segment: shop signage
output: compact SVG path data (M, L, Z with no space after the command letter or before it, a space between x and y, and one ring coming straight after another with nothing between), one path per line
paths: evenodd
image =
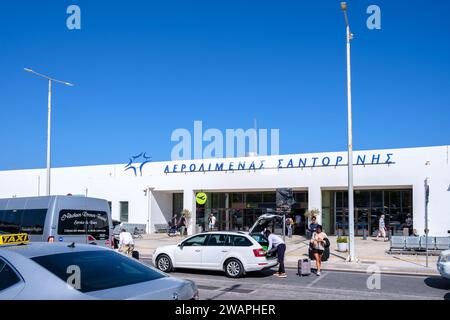
M222 159L218 160L210 160L186 162L175 162L164 166L164 173L177 173L200 172L235 171L273 169L309 168L319 167L342 166L348 166L344 160L343 156L339 155L331 156L327 155L321 156L301 156L272 157L268 159L260 159L254 160L251 158L240 160L232 159L226 160ZM355 154L355 158L354 165L388 165L394 163L394 153L382 153L364 154Z

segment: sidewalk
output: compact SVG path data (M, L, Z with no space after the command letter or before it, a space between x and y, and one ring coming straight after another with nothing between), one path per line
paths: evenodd
M389 242L377 241L372 238L363 239L356 236L355 240L356 256L359 262L345 262L348 253L336 251L336 237L330 236L331 249L329 261L322 263L322 270L361 272L367 273L369 267L377 266L380 272L392 274L410 275L434 276L439 275L436 269L437 256L429 256L429 268L426 267L426 256L386 254L386 252L389 248ZM181 240L180 236L170 237L166 234L153 234L151 235L145 235L143 240L136 240L136 248L140 253L142 258L150 259L155 249L161 246L175 244ZM285 259L286 268L297 268L297 263L299 259L307 257L309 242L303 236L294 236L291 238L286 238L286 243L287 249ZM315 264L313 260L312 267L314 268Z

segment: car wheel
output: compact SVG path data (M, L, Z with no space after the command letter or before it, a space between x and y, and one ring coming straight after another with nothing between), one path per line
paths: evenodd
M156 261L156 267L160 270L164 272L168 272L172 271L172 264L171 260L167 255L163 254L158 257Z
M244 273L244 269L241 262L239 260L235 259L231 259L227 261L226 262L224 267L226 275L231 278L237 278L241 277Z

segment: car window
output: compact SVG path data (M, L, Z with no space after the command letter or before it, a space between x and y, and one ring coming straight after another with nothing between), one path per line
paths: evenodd
M252 246L253 244L250 240L243 236L238 236L234 235L236 236L232 236L233 238L232 242L233 246L240 246L240 247L244 246L244 247L248 246Z
M264 247L264 246L268 246L269 244L269 243L268 239L264 236L260 234L251 234L252 238L256 240L260 245Z
M195 236L183 242L183 246L203 246L208 235L206 234L201 235Z
M25 233L38 235L43 233L47 209L19 209L17 210L0 210L0 233L18 233L23 232Z
M10 287L19 282L20 282L20 278L19 277L15 272L6 262L1 259L0 260L0 291L4 290Z
M223 234L211 234L208 241L207 246L224 246L226 242L227 238L227 235Z
M20 225L22 216L20 210L1 210L0 213L0 230L4 233L19 233L20 229Z
M103 211L81 210L61 210L59 214L58 234L63 235L85 235L87 234L93 236L97 240L104 240L109 238L109 222L107 213Z
M121 254L108 250L95 251L75 252L35 257L31 259L64 281L67 282L74 274L69 267L77 266L80 273L80 292L89 292L108 289L150 281L165 277L161 273Z
M25 210L22 210L22 215L21 232L37 235L42 235L44 230L45 221L47 213L47 209L29 209Z

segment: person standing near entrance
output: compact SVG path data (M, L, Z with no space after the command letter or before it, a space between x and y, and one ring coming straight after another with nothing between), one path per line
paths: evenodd
M208 227L209 231L213 231L215 227L216 222L216 218L212 212L209 217L209 223Z
M311 243L313 254L316 262L316 266L317 270L316 275L319 276L321 275L321 261L323 253L325 249L327 236L323 231L322 233L322 227L321 225L317 225L316 230L312 235L310 243Z
M286 219L286 224L288 236L288 238L292 238L293 228L293 220L292 218L288 216Z
M376 239L377 241L381 235L382 236L384 241L386 241L386 232L385 221L384 219L385 217L383 213L380 217L379 222L379 228L378 233Z
M182 239L184 236L187 225L186 220L185 214L183 213L180 219L178 225L179 230L180 228L180 235Z
M407 217L405 221L405 225L407 229L408 227L408 231L409 235L408 233L409 236L413 235L413 220L411 216L408 212Z
M176 214L175 213L170 221L169 227L170 226L172 228L176 228L177 226L177 221L178 215Z
M309 235L307 236L311 237L311 236L315 231L316 233L316 229L318 225L317 221L316 216L312 216L310 225L309 225L308 229Z
M284 262L284 258L286 249L286 246L283 240L279 236L272 234L269 230L265 230L264 233L265 237L267 238L269 242L268 249L267 251L271 251L272 249L276 249L277 253L277 257L279 265L279 270L274 275L280 278L286 278L287 276L285 272Z

